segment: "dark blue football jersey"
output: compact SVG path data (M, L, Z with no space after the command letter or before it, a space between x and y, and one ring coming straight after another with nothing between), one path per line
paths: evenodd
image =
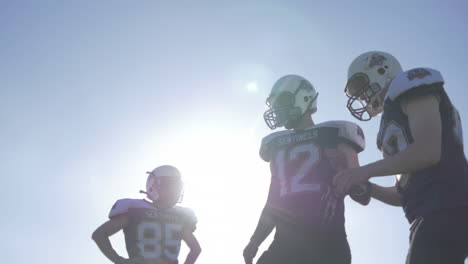
M419 68L401 73L392 82L384 102L384 107L377 142L378 148L387 156L391 156L405 149L413 140L407 116L403 112L401 108L401 99L410 98L427 94L435 94L439 99L439 107L442 124L442 149L440 162L430 167L407 174L397 176L397 188L402 196L402 204L407 218L410 223L417 217L424 216L443 209L468 206L468 166L464 152L460 115L452 104L443 87L443 79L438 71L426 68Z
M277 233L303 232L303 233L320 231L329 232L344 232L344 199L339 200L335 217L330 223L323 225L323 215L326 203L325 197L331 191L332 179L336 172L325 155L325 148L336 148L338 142L343 141L355 147L357 152L362 151L365 147L363 131L354 123L343 121L330 121L299 131L282 131L271 134L263 139L260 154L265 161L270 162L271 176L271 181L267 203L267 207L274 220Z
M197 220L192 210L185 208L176 206L165 209L161 209L154 207L152 203L142 199L121 199L116 202L109 213L109 218L111 219L123 214L127 215L129 220L128 225L124 228L124 232L127 251L130 258L143 258L146 263L157 263L162 260L171 263L177 263L177 258L179 253L183 231L188 229L191 232L195 231Z

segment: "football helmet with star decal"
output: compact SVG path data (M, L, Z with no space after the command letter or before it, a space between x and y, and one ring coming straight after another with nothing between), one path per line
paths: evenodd
M271 130L283 126L287 129L293 129L298 125L301 119L307 112L314 113L317 111L317 98L318 94L315 89L309 81L302 77L297 75L286 75L277 80L272 89L266 101L266 103L269 108L264 114L264 119L267 125Z
M348 80L345 88L345 92L348 98L347 107L351 114L356 118L362 121L366 121L379 114L383 111L383 105L385 94L391 81L400 73L402 72L402 68L398 60L388 53L377 51L372 51L359 55L350 65L348 71Z

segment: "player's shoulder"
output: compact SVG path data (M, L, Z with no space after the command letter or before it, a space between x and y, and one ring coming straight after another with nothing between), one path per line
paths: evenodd
M183 224L185 228L191 232L195 232L198 220L194 212L191 208L179 206L175 206L170 209L176 214L178 219L180 219L181 223Z
M314 128L334 128L338 130L337 137L349 143L355 147L357 152L362 152L365 148L365 138L364 133L361 127L357 124L353 122L342 120L334 120L325 122L316 125Z
M194 211L194 210L188 207L176 206L175 206L171 209L179 215L187 222L189 222L196 223L198 220Z
M360 126L356 124L356 123L348 121L342 120L332 120L324 122L317 124L312 128L318 128L325 127L336 128L340 130L356 129Z
M271 158L272 152L271 143L276 139L281 136L283 136L294 133L290 130L283 130L285 131L280 131L274 132L266 136L262 139L259 153L261 158L265 161L269 162Z
M427 68L416 68L402 72L395 77L390 84L386 96L387 99L394 100L402 95L415 90L420 87L424 87L429 88L433 84L443 84L444 80L441 73L435 69Z
M137 199L123 198L125 199L120 199L116 201L111 209L109 214L109 218L112 218L118 215L120 215L128 213L130 209L135 208L151 208L151 206L149 203L142 199Z

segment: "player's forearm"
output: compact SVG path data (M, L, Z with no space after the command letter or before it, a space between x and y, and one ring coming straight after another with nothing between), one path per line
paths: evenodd
M421 143L419 144L414 143L409 145L406 149L392 156L388 156L382 160L377 161L361 167L366 170L366 174L371 177L378 176L384 176L402 174L409 173L426 168L435 164L439 161L438 157L430 153Z
M401 196L396 189L396 187L384 187L371 183L371 189L370 193L372 197L384 203L395 206L402 206L401 201Z
M200 244L197 239L193 233L193 232L195 228L193 225L193 228L186 228L183 233L182 236L182 240L186 243L190 250L185 260L184 264L194 264L201 252L201 249Z
M116 253L114 249L113 249L109 239L107 235L98 232L94 232L92 236L92 238L95 242L101 251L108 259L114 263L115 263L119 260L120 256Z
M184 263L185 264L194 264L201 252L201 247L197 239L193 233L191 232L184 232L183 239L189 248L190 250L188 254Z
M256 228L252 237L251 238L251 243L253 243L257 246L259 246L269 235L273 230L275 226L274 221L273 221L268 208L266 205L263 210Z
M194 248L190 249L190 251L187 256L185 261L184 264L194 264L199 256L201 252L201 248L199 246L198 248Z

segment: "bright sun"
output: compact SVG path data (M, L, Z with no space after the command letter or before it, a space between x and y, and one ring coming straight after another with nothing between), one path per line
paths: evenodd
M251 92L257 92L258 90L257 84L255 82L251 82L247 84L247 90Z
M201 255L201 263L214 263L229 256L230 261L222 261L227 264L242 262L242 250L251 235L266 200L270 177L268 164L258 157L259 139L255 137L244 128L234 129L227 124L217 124L205 125L203 130L189 129L190 133L173 136L177 138L178 145L183 146L183 149L171 151L170 155L182 172L185 185L185 192L182 206L193 208L199 220L196 234L201 240L202 246L211 254ZM186 249L182 247L181 256L185 256Z

